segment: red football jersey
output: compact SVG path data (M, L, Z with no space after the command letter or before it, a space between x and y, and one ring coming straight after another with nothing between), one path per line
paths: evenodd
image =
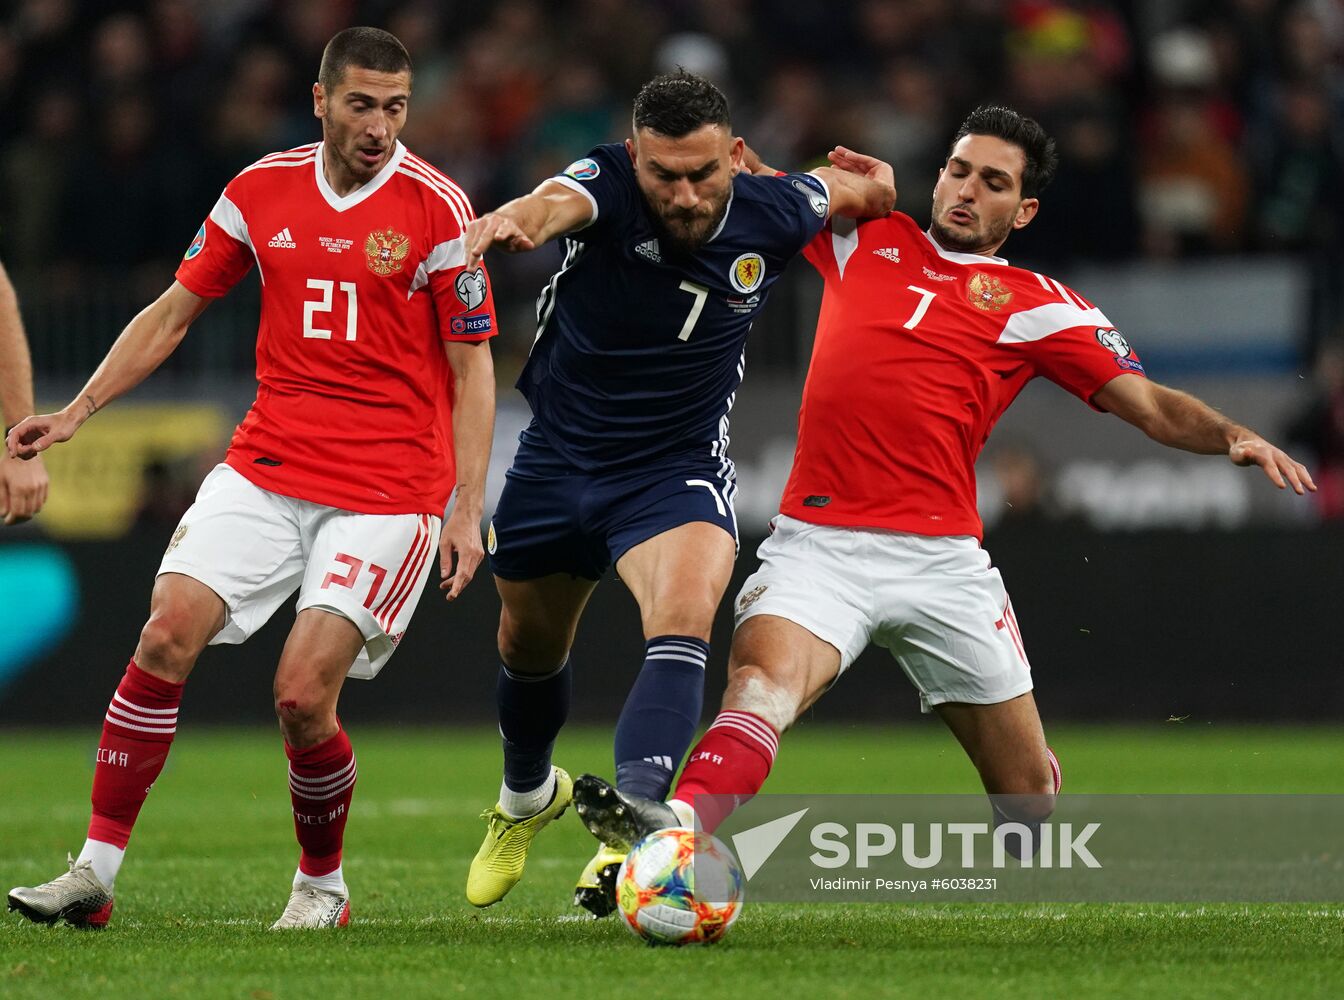
M1030 379L1041 374L1088 402L1110 380L1124 373L1144 374L1137 356L1100 310L1057 281L996 258L943 250L906 215L895 213L859 223L835 218L803 251L826 281L812 359L804 391L794 465L780 508L786 515L814 523L887 529L930 535L982 535L976 505L975 462L994 424Z
M452 380L442 341L476 342L494 336L496 324L491 291L484 268L465 272L464 228L474 216L468 199L452 181L398 143L390 160L373 179L342 198L329 186L322 169L322 143L265 156L229 182L186 254L175 276L188 290L205 297L223 296L256 262L262 282L262 305L257 340L257 399L234 435L225 461L256 485L277 493L355 512L442 514L455 482L451 424Z

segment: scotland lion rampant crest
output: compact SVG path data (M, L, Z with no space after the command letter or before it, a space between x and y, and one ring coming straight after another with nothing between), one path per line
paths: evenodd
M409 252L410 242L406 235L398 233L390 227L384 231L375 231L369 234L366 240L365 249L369 269L380 276L385 276L402 270L404 261Z
M746 253L738 257L734 262L729 274L731 284L740 293L747 294L756 289L761 283L764 276L764 261L761 255L757 253Z

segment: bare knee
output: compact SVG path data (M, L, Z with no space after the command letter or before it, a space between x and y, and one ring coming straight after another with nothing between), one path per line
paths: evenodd
M142 670L179 684L187 679L204 644L199 637L199 629L188 617L169 609L158 609L151 616L142 629L135 656L136 663Z
M741 664L732 666L722 708L749 712L758 716L780 733L793 724L802 706L800 692L769 669L755 664Z
M339 727L334 704L314 686L297 682L285 683L277 682L274 689L276 714L286 741L290 746L301 749L315 745L335 734Z

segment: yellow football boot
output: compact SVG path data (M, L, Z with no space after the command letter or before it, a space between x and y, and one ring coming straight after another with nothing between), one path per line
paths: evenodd
M626 856L626 852L603 843L589 862L577 881L572 905L581 906L598 918L607 917L616 907L615 883L618 871Z
M520 819L511 819L497 805L481 814L481 818L489 821L486 836L470 867L466 887L467 900L477 907L485 907L500 901L522 878L529 848L533 839L542 828L565 812L571 802L573 783L568 773L561 768L554 767L556 782L555 794L550 803L535 815Z

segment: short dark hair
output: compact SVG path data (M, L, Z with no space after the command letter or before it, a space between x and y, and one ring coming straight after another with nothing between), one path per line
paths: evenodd
M731 125L728 103L723 93L708 80L679 68L676 72L658 76L644 85L634 99L633 124L636 130L646 128L670 138L679 138L707 125L720 125L726 128Z
M1054 140L1048 136L1038 122L1009 108L1000 106L981 106L972 111L961 125L953 139L949 150L966 135L987 135L996 137L1017 146L1023 151L1025 162L1021 183L1023 197L1035 198L1049 185L1056 172L1058 161Z
M347 68L351 66L391 74L412 71L410 56L400 41L389 32L374 27L351 27L338 33L330 39L324 50L317 81L329 92L341 82Z

